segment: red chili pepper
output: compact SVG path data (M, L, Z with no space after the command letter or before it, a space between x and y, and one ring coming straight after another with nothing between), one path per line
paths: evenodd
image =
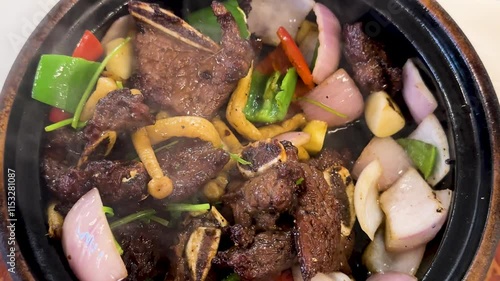
M50 112L49 115L49 120L53 123L57 123L57 122L71 118L72 115L69 113L61 109L54 107L53 107Z
M256 66L256 70L263 74L268 75L272 75L276 70L283 74L287 72L288 69L292 67L292 65L289 60L282 47L278 46L271 52Z
M104 50L99 40L95 37L93 33L87 30L86 30L83 35L76 47L73 53L72 57L82 58L91 61L96 61L100 59L103 54Z
M296 68L298 74L306 85L311 89L315 86L312 75L307 63L300 50L296 44L293 38L289 33L284 27L280 27L277 32L277 34L280 39L282 48L295 68Z

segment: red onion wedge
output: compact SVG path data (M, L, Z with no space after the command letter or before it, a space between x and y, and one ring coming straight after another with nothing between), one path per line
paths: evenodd
M416 130L411 133L408 138L422 141L434 145L438 151L435 166L433 171L426 181L433 187L438 183L448 174L450 167L446 160L450 159L448 140L445 132L439 121L433 113L424 119L419 125Z
M437 101L425 84L417 68L410 58L403 67L403 96L411 114L417 123L417 124L421 123L423 119L434 112L438 105Z
M363 254L362 259L363 263L369 271L374 273L397 272L413 275L415 274L422 260L425 250L425 245L422 245L414 249L402 252L390 252L386 250L383 230L380 229L376 234L374 240L368 245Z
M262 39L264 43L276 46L278 45L280 41L276 34L276 32L281 25L295 38L299 27L314 6L314 0L290 0L286 1L266 0L253 0L251 3L251 9L247 21L250 33L254 33Z
M441 202L431 188L414 168L410 168L398 181L380 196L380 205L386 216L386 230L385 235L386 249L389 251L405 251L416 248L425 244L434 238L445 222L446 220L449 207L449 202Z
M359 118L363 112L364 106L363 98L358 88L352 79L344 69L339 69L300 100L300 104L306 116L307 120L318 120L327 122L330 128L331 127L344 125Z
M415 281L419 280L416 277L402 273L392 272L386 272L388 273L381 274L379 273L371 275L367 280L368 281Z
M378 187L377 187L379 179L382 174L382 167L378 159L375 159L363 169L356 183L354 193L354 205L357 219L362 229L368 236L373 241L375 233L382 222L384 215L378 203L379 196Z
M319 32L319 47L315 66L312 73L313 77L313 81L317 84L319 84L329 77L338 67L341 55L341 26L337 18L330 9L329 9L324 5L320 3L316 3L313 9L316 15Z
M71 208L64 221L63 228L62 245L69 264L77 278L82 281L112 281L124 279L128 274L125 266L116 247L114 238L103 210L103 205L98 190L94 188L79 199L75 205Z
M312 136L308 133L304 132L288 132L277 136L274 138L280 141L290 141L294 146L299 147L297 146L302 146L310 141L311 137Z
M359 176L364 168L371 162L376 159L380 161L383 171L379 181L379 190L383 191L390 187L412 164L411 160L403 149L395 140L390 137L384 138L380 138L374 137L364 149L354 165L352 174L356 180Z
M135 27L135 23L133 18L131 15L127 15L119 18L114 22L113 23L104 36L101 41L101 44L104 46L115 39L120 38L126 38L130 31L131 32Z

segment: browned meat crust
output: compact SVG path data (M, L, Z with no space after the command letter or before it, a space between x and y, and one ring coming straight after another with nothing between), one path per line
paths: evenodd
M302 275L305 281L309 281L318 272L332 272L340 270L339 252L341 231L340 233L340 219L338 205L333 190L329 187L324 178L322 172L304 163L302 166L305 175L304 179L305 191L299 196L298 203L298 207L295 213L296 223L294 232L297 251L301 269Z
M220 46L198 32L181 19L169 12L161 9L157 6L134 1L129 4L131 14L136 18L139 31L135 41L135 49L137 60L137 72L131 83L144 94L148 103L157 108L168 110L179 115L191 115L209 118L214 116L218 110L226 102L240 78L245 77L254 56L250 45L247 41L240 38L239 31L231 14L218 2L213 2L212 7L223 30L222 42Z
M242 280L272 280L274 276L278 275L281 271L291 267L295 257L295 253L293 245L293 236L291 232L270 231L257 234L252 245L246 249L244 248L234 247L227 251L219 252L213 263L232 267Z
M177 144L170 148L158 152L156 156L161 167L165 174L171 178L174 185L173 193L168 198L168 202L176 202L188 199L197 193L203 186L207 182L218 174L229 160L229 155L222 148L216 148L210 143L198 139L180 138Z
M363 24L359 22L352 25L346 24L343 29L344 54L348 62L352 67L354 72L354 77L365 93L375 92L384 90L392 95L400 91L402 87L402 72L401 68L394 67L390 61L381 43L371 38L363 32Z

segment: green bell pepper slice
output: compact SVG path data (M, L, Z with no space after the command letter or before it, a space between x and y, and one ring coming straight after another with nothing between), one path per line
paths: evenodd
M207 7L196 11L191 13L186 17L186 21L192 26L205 35L206 35L216 42L220 42L222 37L222 31L216 17L213 13L211 7ZM247 39L251 36L247 26L246 20L246 16L244 12L239 6L237 0L228 0L221 3L225 6L225 7L233 16L237 24L240 31L240 35L243 39Z
M298 75L295 68L290 68L284 76L278 71L269 77L257 71L254 71L248 99L244 112L247 119L252 122L269 123L273 123L284 120L293 97L298 79Z
M415 165L422 174L426 180L427 180L432 173L434 169L436 163L437 153L438 153L437 149L434 145L423 142L418 140L410 139L406 139L398 139L397 142L405 151Z
M38 65L32 90L32 98L39 101L64 110L71 113L74 113L83 94L92 77L99 67L100 63L88 61L80 58L75 58L63 55L48 54L50 55L42 55Z

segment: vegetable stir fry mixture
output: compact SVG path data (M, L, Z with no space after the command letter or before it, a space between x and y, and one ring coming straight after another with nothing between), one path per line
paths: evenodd
M341 23L327 6L310 0L277 1L267 0L239 1L227 0L193 12L183 19L159 5L135 1L128 2L128 14L114 22L101 40L86 30L71 56L50 53L40 58L31 97L50 107L41 163L41 171L51 198L47 210L50 238L61 241L66 259L78 280L289 280L389 280L414 280L428 242L435 237L446 221L452 195L452 190L435 188L450 171L447 135L434 113L438 105L433 93L427 88L413 59L409 58L404 66L393 65L384 44L364 34L362 22ZM335 151L326 139L336 140L334 131L353 125L365 127L374 136L358 156L347 149ZM354 247L363 249L362 257L352 255ZM362 266L368 274L355 274Z

